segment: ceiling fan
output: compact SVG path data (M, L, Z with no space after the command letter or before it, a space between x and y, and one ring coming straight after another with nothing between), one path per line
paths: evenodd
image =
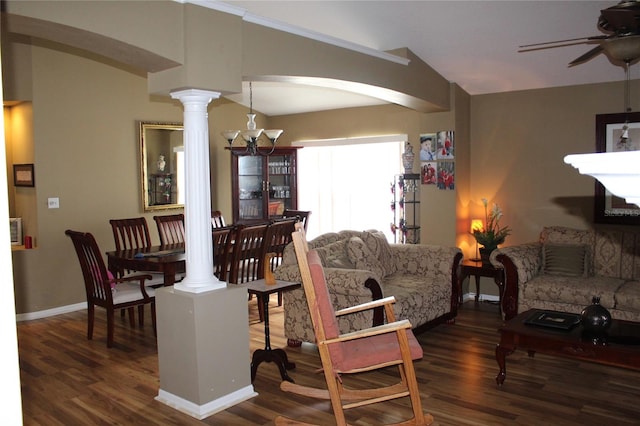
M597 42L595 47L569 63L569 67L587 62L601 53L605 53L615 60L622 61L627 65L640 57L640 0L623 0L617 4L601 11L598 21L598 28L607 34L548 42L531 44L519 46L521 52L560 47L577 44Z

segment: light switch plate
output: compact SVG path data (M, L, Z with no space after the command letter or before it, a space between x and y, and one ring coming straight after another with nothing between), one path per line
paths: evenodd
M54 198L48 198L48 208L51 209L56 209L60 207L59 200L58 196Z

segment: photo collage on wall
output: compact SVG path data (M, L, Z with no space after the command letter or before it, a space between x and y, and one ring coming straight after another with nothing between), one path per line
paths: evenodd
M427 185L436 185L438 189L447 190L451 190L455 189L455 154L454 131L439 131L435 133L425 133L420 135L420 163L421 183Z

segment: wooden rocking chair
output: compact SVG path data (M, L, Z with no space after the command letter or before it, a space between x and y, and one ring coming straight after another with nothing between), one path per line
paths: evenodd
M343 410L409 396L413 410L413 418L396 424L401 425L430 425L433 421L433 416L423 413L413 362L423 356L422 349L411 331L411 323L407 320L396 321L392 305L396 301L393 296L337 311L332 306L319 256L315 250L308 250L303 228L298 224L292 237L315 333L318 348L327 385L327 390L308 387L285 381L281 382L281 390L311 397L330 400L338 426L347 425ZM397 365L399 369L400 380L397 384L385 387L366 389L351 389L344 387L341 378L341 374L359 373L387 367ZM383 305L388 323L383 325L345 334L340 334L336 317L372 308ZM306 424L279 415L274 422L278 425L295 425Z

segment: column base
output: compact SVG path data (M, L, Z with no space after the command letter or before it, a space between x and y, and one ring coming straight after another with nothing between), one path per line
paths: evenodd
M160 389L158 395L154 399L181 412L189 415L199 420L202 420L210 416L256 396L259 394L254 391L253 386L248 386L244 388L220 398L202 405L198 405L185 399Z
M199 419L209 416L256 395L250 380L250 352L246 289L232 286L220 290L198 293L178 291L173 287L162 287L156 291L159 378L160 384L157 400Z

